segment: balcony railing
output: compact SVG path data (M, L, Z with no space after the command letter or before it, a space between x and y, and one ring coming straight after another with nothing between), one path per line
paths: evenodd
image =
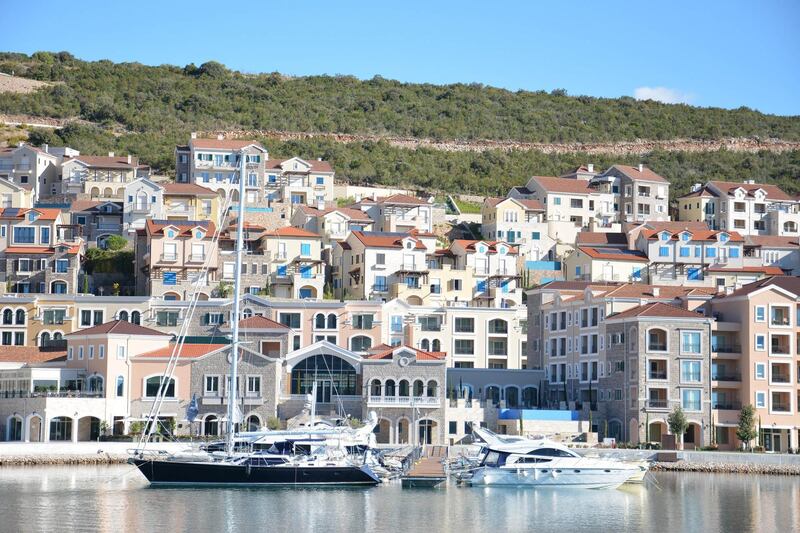
M369 396L367 400L368 404L377 405L400 406L438 406L441 402L441 398L437 397L417 396L418 397L404 396Z
M666 344L656 343L649 343L648 346L648 350L651 351L667 351L667 346Z
M164 262L176 262L178 257L176 253L162 253L160 257L160 260Z
M659 409L663 409L668 407L668 400L664 399L649 399L648 402L648 407L650 408Z
M791 383L791 378L789 375L785 374L773 374L772 377L771 382L777 384L787 384Z
M666 380L667 378L667 372L665 371L652 371L648 374L649 379L656 380Z
M735 344L719 343L721 344L712 344L712 352L721 353L741 353L741 345Z
M5 391L0 394L0 398L85 398L100 398L104 396L104 392L100 391L74 391L70 390L50 391L18 391Z
M712 373L712 380L717 381L723 381L736 382L741 381L741 374L737 373L725 372Z
M772 406L772 411L775 412L790 412L790 406L787 402L787 404L783 403L773 403Z
M206 254L190 254L189 259L190 262L204 262L206 258Z
M716 401L712 404L712 408L718 410L734 410L738 411L741 410L742 406L741 402L737 402L721 400L722 401Z

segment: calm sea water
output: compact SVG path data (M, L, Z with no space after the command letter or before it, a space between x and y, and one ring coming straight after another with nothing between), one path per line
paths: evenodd
M484 489L449 486L445 489L403 489L397 484L366 489L231 489L149 488L139 473L127 466L0 468L0 531L135 531L139 532L318 531L354 532L449 531L461 533L472 531L583 531L604 532L625 531L671 532L690 531L800 531L800 477L682 474L657 473L646 486L633 486L611 491L569 490Z

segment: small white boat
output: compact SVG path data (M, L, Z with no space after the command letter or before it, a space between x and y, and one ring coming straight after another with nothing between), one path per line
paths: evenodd
M618 461L583 457L561 444L547 440L530 440L522 438L506 439L483 428L476 428L475 431L486 443L480 462L473 472L469 482L475 486L511 486L589 488L598 489L618 487L641 472L638 465Z

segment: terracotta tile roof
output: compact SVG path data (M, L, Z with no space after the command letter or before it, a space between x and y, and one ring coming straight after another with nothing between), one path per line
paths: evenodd
M543 204L537 200L531 199L525 199L511 198L505 197L507 198L487 198L484 203L489 207L494 207L504 201L508 200L516 202L523 206L527 211L544 211L545 209Z
M640 224L640 226L658 231L663 231L678 232L688 230L693 232L700 231L706 231L709 229L707 224L701 221L645 221Z
M70 208L70 212L81 212L88 211L104 203L103 201L93 200L76 200L71 203Z
M724 233L728 234L730 242L744 242L744 238L738 233L734 231L716 230L710 230L706 229L701 231L695 231L689 230L692 235L692 241L716 241L719 234ZM666 230L645 230L641 233L648 239L653 240L659 239L659 234ZM670 240L678 240L680 235L683 231L674 232L667 230L671 235Z
M412 235L405 233L375 232L352 231L351 234L363 244L368 247L385 248L402 248L402 240L409 237L415 241L415 249L426 249L425 245L418 239Z
M118 320L114 320L100 325L73 332L66 335L68 336L107 334L130 335L139 336L171 336L167 334L156 330L131 323L126 321Z
M199 358L229 346L228 344L183 344L180 348L178 355L179 359L188 359ZM171 358L176 344L171 343L164 347L134 356L133 359L162 358Z
M587 181L569 178L548 177L540 176L535 176L530 179L539 184L541 188L548 192L575 194L589 194L595 192L595 189L589 186L589 182Z
M793 236L776 236L768 235L760 236L750 235L745 237L745 245L747 246L775 248L797 248L800 244L800 238Z
M613 170L616 169L631 179L636 180L640 180L656 182L670 183L665 178L657 174L648 168L643 166L641 173L638 168L626 165L621 165L617 164L608 169L604 174L613 174Z
M520 194L525 195L529 195L533 194L533 192L525 186L516 186L511 188Z
M56 220L61 213L61 210L57 208L3 208L0 214L0 218L7 219L24 219L29 211L34 211L39 213L38 220Z
M262 316L255 315L239 321L239 327L243 329L281 329L288 330L289 328L283 324Z
M756 190L761 189L765 191L768 199L786 201L796 201L796 199L790 196L779 187L771 184L760 184L756 183L752 184L744 183L717 181L711 181L707 184L713 186L729 196L733 196L734 192L737 188L741 188L745 190L747 194L752 196Z
M42 351L39 347L19 346L3 346L0 350L0 362L7 363L22 363L30 365L33 364L60 361L66 361L66 350L60 351Z
M81 155L73 157L65 157L63 162L78 161L83 163L89 168L114 168L135 169L140 167L138 157L131 157L131 161L129 164L127 156L101 156Z
M650 285L638 283L627 283L614 287L610 287L603 297L612 298L627 298L650 299L671 300L684 297L691 292L701 295L705 294L710 296L716 293L716 289L712 287L701 287L691 288L679 286ZM659 296L655 296L656 288Z
M366 213L361 210L347 207L327 208L322 210L306 205L300 205L298 210L309 216L318 217L336 212L340 213L354 221L373 222L373 221Z
M623 261L642 262L647 263L648 259L646 255L638 250L631 250L616 248L584 247L578 247L579 250L594 259L599 259L613 261Z
M613 288L619 286L619 283L610 283L606 284L598 282L556 280L544 284L539 287L541 289L582 292L588 287L603 290Z
M514 255L518 253L518 249L515 245L500 241L473 240L459 239L452 240L451 249L453 245L457 245L465 249L468 253L475 252L477 243L485 243L488 247L488 253L497 253L497 246L501 244L507 245L509 249L507 253L510 255Z
M622 233L611 233L580 231L576 237L576 245L597 245L628 246L628 239L626 234Z
M309 160L301 159L310 165L310 171L315 172L334 172L329 162L325 161L321 161L314 159ZM271 169L280 170L283 163L290 159L271 159L266 161L266 168ZM286 172L294 172L290 170Z
M795 276L778 275L765 278L746 285L732 292L730 295L720 296L720 298L735 296L746 295L766 287L775 286L780 288L800 297L800 277Z
M163 230L168 227L175 227L180 231L179 236L191 236L193 230L198 227L203 228L206 232L206 238L212 238L217 228L212 221L204 220L206 221L166 220L161 220L147 219L146 226L148 232L152 235L163 235Z
M391 359L395 350L402 348L406 348L412 350L415 354L416 359L422 361L440 361L446 359L446 352L430 352L417 349L406 345L393 347L382 344L370 350L370 355L366 356L366 359L374 360Z
M703 315L683 308L661 302L651 302L616 314L610 315L607 320L623 319L639 317L672 318L701 319L705 318Z
M320 238L320 235L317 234L304 229L291 226L285 226L274 230L265 232L264 236L283 237L314 238Z
M7 254L53 254L57 253L55 247L47 247L33 246L29 247L21 246L12 247L8 247L3 251ZM64 253L71 254L79 254L81 251L81 245L67 245L68 249Z
M718 197L718 195L704 186L697 190L678 197L679 199L699 197Z
M164 194L169 195L207 196L212 197L216 196L216 193L210 189L194 183L179 183L169 182L160 184L164 190Z
M249 146L254 146L266 152L264 148L259 142L250 140L222 139L197 138L190 140L190 146L197 149L239 150Z
M722 273L726 272L735 273L758 273L766 275L780 276L784 274L784 272L780 267L774 266L758 266L740 267L736 268L732 267L712 266L708 268L708 272L715 272Z

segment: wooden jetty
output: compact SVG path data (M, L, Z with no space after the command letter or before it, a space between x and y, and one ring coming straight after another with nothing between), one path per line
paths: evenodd
M423 449L423 452L418 460L414 462L410 469L401 479L403 488L432 488L437 486L446 480L445 463L448 453L448 446L428 446Z

